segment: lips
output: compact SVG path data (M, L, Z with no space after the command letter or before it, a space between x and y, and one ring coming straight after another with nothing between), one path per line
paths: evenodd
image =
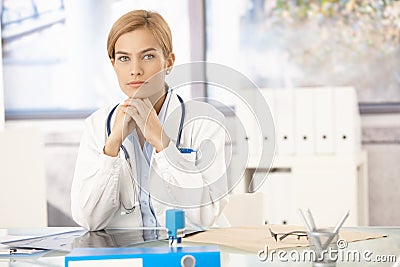
M133 82L129 82L128 85L132 87L139 87L143 85L144 84L146 83L143 81L131 81Z

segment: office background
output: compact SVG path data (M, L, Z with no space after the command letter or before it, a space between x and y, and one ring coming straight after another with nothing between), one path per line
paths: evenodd
M399 203L400 171L400 15L400 1L321 1L205 0L138 1L120 0L81 1L65 0L38 1L32 0L4 0L1 7L2 33L3 89L0 95L0 112L4 112L5 121L0 124L7 129L29 126L39 127L44 134L45 150L45 170L49 226L64 226L75 225L70 217L69 202L69 192L84 118L101 106L120 101L121 94L106 52L106 37L113 21L127 11L141 8L159 11L166 19L172 28L177 64L204 60L220 63L236 69L250 78L261 88L288 88L326 86L351 86L356 88L361 116L362 148L368 152L369 225L399 225L400 215L395 205ZM234 101L213 87L199 87L185 92L183 98L206 96L233 105ZM1 183L7 183L7 177L1 176Z

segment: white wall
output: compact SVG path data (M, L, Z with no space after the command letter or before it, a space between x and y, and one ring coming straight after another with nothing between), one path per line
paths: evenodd
M0 49L0 130L3 130L4 128L5 119L4 110L4 96L3 77L3 71L2 56L2 52ZM1 38L0 40L0 47L2 47ZM1 23L0 25L0 33L1 31Z
M1 172L0 181L0 212L1 216L0 223L0 228L17 227L43 227L47 226L47 214L45 168L44 157L44 136L40 129L36 127L23 127L19 129L10 129L0 132L0 168Z
M368 167L369 189L369 203L370 225L375 226L379 226L383 225L387 226L400 225L400 214L398 211L398 204L400 201L400 196L398 193L400 189L400 168L399 164L400 152L400 114L379 114L375 115L366 115L362 116L363 140L363 147L368 153Z

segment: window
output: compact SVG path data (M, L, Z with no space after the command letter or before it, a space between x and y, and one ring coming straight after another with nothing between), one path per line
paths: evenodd
M338 0L328 1L238 0L230 1L226 0L216 1L206 0L207 60L229 65L236 68L254 81L259 87L282 88L309 86L354 86L357 90L360 103L382 104L400 104L400 1L366 1ZM214 91L208 91L211 96Z
M52 0L43 1L33 0L4 0L2 4L2 26L4 89L6 119L20 118L57 117L75 116L84 117L94 110L104 105L121 101L122 97L114 72L108 58L106 48L106 38L113 22L121 15L133 9L147 9L160 12L169 24L173 33L173 42L177 65L190 60L190 45L188 4L186 0L158 1L154 0L142 1L130 1L126 0L114 1L72 1Z

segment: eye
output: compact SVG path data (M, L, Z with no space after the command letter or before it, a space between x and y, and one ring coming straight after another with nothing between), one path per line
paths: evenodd
M143 59L148 60L152 59L153 57L154 59L154 55L150 54L147 54L143 56Z
M122 62L124 62L129 61L129 57L125 56L122 56L118 57L118 60Z

